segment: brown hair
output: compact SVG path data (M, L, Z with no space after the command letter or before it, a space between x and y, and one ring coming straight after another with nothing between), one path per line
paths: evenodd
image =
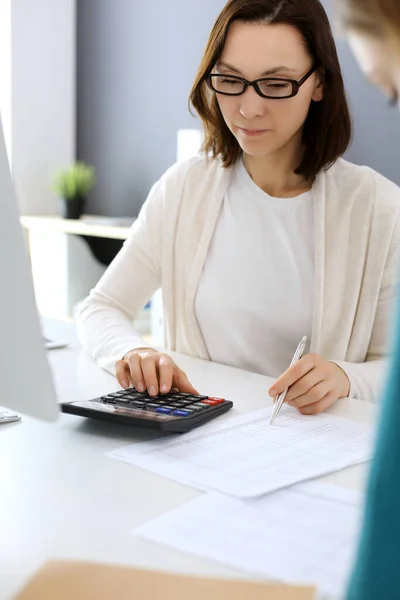
M220 157L225 167L235 164L241 153L241 149L236 139L227 126L220 111L216 97L207 87L206 78L214 67L222 53L228 30L232 22L239 20L245 22L261 24L286 24L296 27L303 37L307 48L314 62L323 71L324 83L324 98L319 102L312 102L304 127L303 138L305 150L302 160L296 171L307 179L313 179L321 170L329 167L345 152L351 140L352 128L342 75L335 44L327 15L319 0L229 0L218 17L212 30L190 95L190 102L201 117L205 132L203 151L215 158Z

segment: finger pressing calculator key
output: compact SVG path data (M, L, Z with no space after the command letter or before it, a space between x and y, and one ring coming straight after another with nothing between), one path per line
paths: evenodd
M228 411L233 406L232 402L223 398L200 395L196 395L180 392L173 392L154 397L145 392L139 392L134 387L114 392L92 400L64 403L61 406L63 412L101 420L171 432L186 432Z

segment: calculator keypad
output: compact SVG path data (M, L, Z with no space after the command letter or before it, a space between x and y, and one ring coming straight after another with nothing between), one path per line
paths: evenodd
M123 390L100 397L103 403L123 408L141 409L155 413L159 415L167 415L184 418L199 414L225 402L225 399L192 394L181 392L173 392L165 395L151 396L144 392L138 392L134 387L127 390Z

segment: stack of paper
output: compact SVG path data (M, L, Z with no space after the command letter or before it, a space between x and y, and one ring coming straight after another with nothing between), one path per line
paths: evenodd
M331 485L309 482L255 499L243 500L215 493L206 494L182 507L136 529L135 533L150 540L187 552L224 563L238 569L274 580L317 585L320 592L334 598L340 597L346 584L358 535L360 508L360 494Z
M327 414L306 418L290 407L285 407L274 425L269 425L272 408L215 423L189 433L132 445L113 451L110 455L159 474L210 492L185 506L137 529L136 533L151 540L188 552L228 564L238 569L276 580L304 584L317 584L320 591L336 597L344 590L357 537L360 511L360 498L354 492L309 480L369 459L372 451L372 435L370 426Z
M201 489L213 490L239 497L256 497L310 479L336 471L356 463L366 461L370 458L372 445L370 427L363 423L359 423L327 414L322 414L311 418L303 416L288 407L280 415L273 427L269 425L271 408L236 417L210 427L204 433L201 428L190 433L127 446L112 452L109 455L161 475Z

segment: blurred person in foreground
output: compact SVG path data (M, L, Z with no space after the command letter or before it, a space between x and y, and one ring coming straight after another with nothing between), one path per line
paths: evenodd
M396 322L393 327L394 351L390 373L384 396L376 450L369 479L363 528L355 566L350 583L347 600L400 600L400 517L399 506L400 484L400 304L397 310ZM400 91L400 0L337 0L340 16L345 27L347 39L362 70L371 82L388 96L390 104L399 105Z

